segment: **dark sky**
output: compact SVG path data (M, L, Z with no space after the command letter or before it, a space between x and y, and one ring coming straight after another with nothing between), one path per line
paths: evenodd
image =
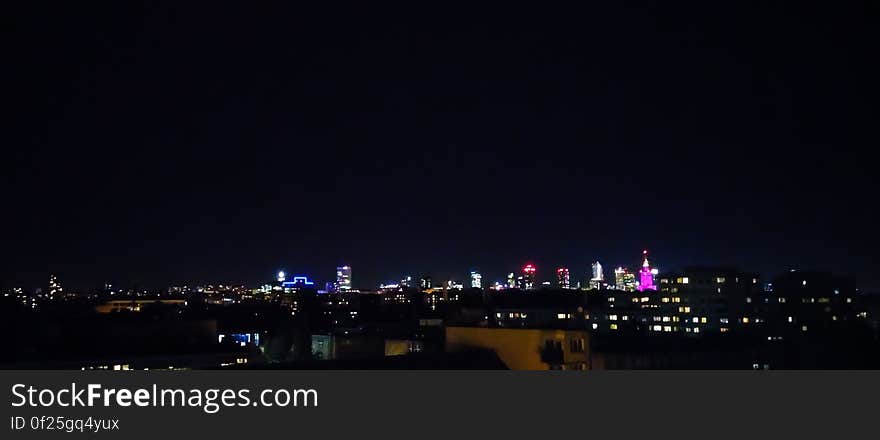
M263 282L281 267L329 281L338 262L353 265L355 285L363 287L409 274L464 280L469 269L480 269L488 282L533 261L546 279L555 265L568 265L574 279L583 278L596 258L607 266L638 265L641 248L648 248L662 271L693 263L734 265L768 275L795 267L827 269L856 277L863 289L880 288L875 208L878 200L877 168L868 150L877 148L877 3L737 6L648 4L572 10L440 9L407 10L270 8L242 3L237 7L69 3L10 12L6 23L4 150L2 165L2 287L42 287L51 271L70 287L92 287L107 281L158 286L183 282Z

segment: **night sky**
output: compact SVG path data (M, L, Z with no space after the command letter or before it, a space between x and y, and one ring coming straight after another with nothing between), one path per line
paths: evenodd
M532 261L544 280L558 264L571 268L573 281L585 278L592 260L602 260L608 277L615 265L637 266L644 247L663 271L691 264L729 264L767 276L793 268L826 269L855 277L863 290L879 289L876 163L869 151L878 147L877 3L737 6L648 4L572 10L446 10L443 3L416 10L270 8L241 3L237 7L67 3L6 13L4 153L2 163L2 257L0 287L43 287L54 272L66 286L88 288L111 283L159 287L174 283L269 282L278 268L329 282L337 264L351 264L356 288L411 275L465 281L468 270L479 269L490 283Z

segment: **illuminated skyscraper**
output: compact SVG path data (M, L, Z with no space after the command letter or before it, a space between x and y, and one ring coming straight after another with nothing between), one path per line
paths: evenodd
M535 286L536 267L532 264L528 264L523 267L522 284L522 290L534 290Z
M450 290L462 290L464 287L464 285L456 281L452 280L448 280L447 283L447 289Z
M432 277L430 276L422 276L419 281L419 285L422 291L423 290L431 289L433 288Z
M50 300L56 299L56 295L60 297L62 294L63 290L55 275L50 275L49 281L48 292L48 296Z
M635 291L638 283L636 281L635 275L623 267L618 267L615 271L615 288L618 290L631 291Z
M479 289L482 288L481 278L482 278L480 273L475 271L471 271L470 273L471 283L471 287Z
M515 274L512 272L508 274L507 281L507 287L510 288L516 288L516 279Z
M556 270L557 282L557 287L564 289L570 289L570 274L568 268L561 267Z
M656 275L657 271L651 268L647 256L647 250L643 250L643 262L642 267L639 272L639 282L638 289L639 291L652 290L658 290L654 282L654 275Z
M282 270L277 273L277 281L280 283L284 282L286 279L286 275L284 271Z
M592 276L590 280L590 289L601 289L604 281L604 273L601 263L597 261L592 264Z
M337 267L335 289L339 292L343 292L351 290L351 266L343 266Z

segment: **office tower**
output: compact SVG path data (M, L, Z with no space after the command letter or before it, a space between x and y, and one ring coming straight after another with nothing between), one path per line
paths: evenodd
M523 267L522 284L522 289L527 290L531 290L535 289L536 284L535 283L536 271L536 267L532 264L528 264Z
M593 275L590 279L590 289L601 289L602 285L605 281L605 274L602 268L602 263L598 262L593 263Z
M604 274L602 266L600 262L597 261L592 264L592 275L589 284L591 289L601 289L604 281Z
M49 281L48 292L48 296L50 300L55 299L56 295L60 297L62 294L63 290L55 275L50 275Z
M512 272L508 274L507 280L507 284L508 288L515 288L517 287L515 274Z
M343 292L351 290L351 267L347 265L343 266L337 267L335 288L337 292Z
M563 289L570 289L570 274L568 268L561 267L556 270L557 280L557 287Z
M656 270L653 270L650 266L647 256L647 250L643 250L643 263L639 273L639 282L638 289L639 291L652 290L658 290L654 282L654 275L656 274Z
M592 264L592 275L591 280L603 281L604 279L604 275L602 266L600 262L597 261Z
M432 277L430 276L424 276L420 278L419 283L420 289L423 290L431 289L433 288Z
M471 287L474 288L478 288L478 289L482 288L481 278L482 278L480 273L475 271L471 271L470 273L471 283Z
M637 287L636 279L634 274L627 269L623 267L619 267L614 271L615 275L615 287L617 290L630 291L635 291Z

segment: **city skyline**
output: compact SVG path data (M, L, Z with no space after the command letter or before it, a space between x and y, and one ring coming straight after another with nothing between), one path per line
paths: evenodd
M394 276L383 278L387 281L358 284L356 267L347 265L337 266L333 276L325 277L301 270L290 270L285 266L279 266L274 273L274 280L269 277L258 280L186 280L146 286L142 284L121 282L116 280L90 285L78 285L72 290L78 290L82 293L94 292L101 285L105 291L110 286L131 290L149 289L158 290L186 285L191 287L213 285L257 287L276 282L280 285L301 282L303 286L342 292L363 290L370 291L385 287L396 286L408 288L429 289L432 282L434 286L444 286L448 283L454 283L471 288L494 290L500 285L505 289L510 288L510 275L516 276L516 272L506 272L485 276L485 271L470 269L457 274L439 277L430 270L420 272L416 275L402 274L399 282ZM698 263L680 267L665 268L661 273L656 264L648 265L648 249L641 252L642 263L635 265L615 265L607 278L600 260L594 260L584 272L564 266L553 266L550 271L541 271L542 266L530 262L522 264L514 288L526 290L537 290L542 288L584 290L595 290L599 288L640 291L657 291L656 279L658 275L678 272L692 267L711 267L748 271L748 268L718 264ZM44 285L0 286L7 292L24 288L26 292L44 290L51 295L62 291L56 271L48 275L48 288ZM812 272L829 272L821 268L789 268L770 274L751 272L758 276L762 284L768 284L773 278L797 271ZM532 285L526 286L522 276L529 274L532 278ZM858 291L868 294L878 293L860 287L855 279ZM384 279L375 275L364 277L368 279ZM597 264L600 271L597 279Z

